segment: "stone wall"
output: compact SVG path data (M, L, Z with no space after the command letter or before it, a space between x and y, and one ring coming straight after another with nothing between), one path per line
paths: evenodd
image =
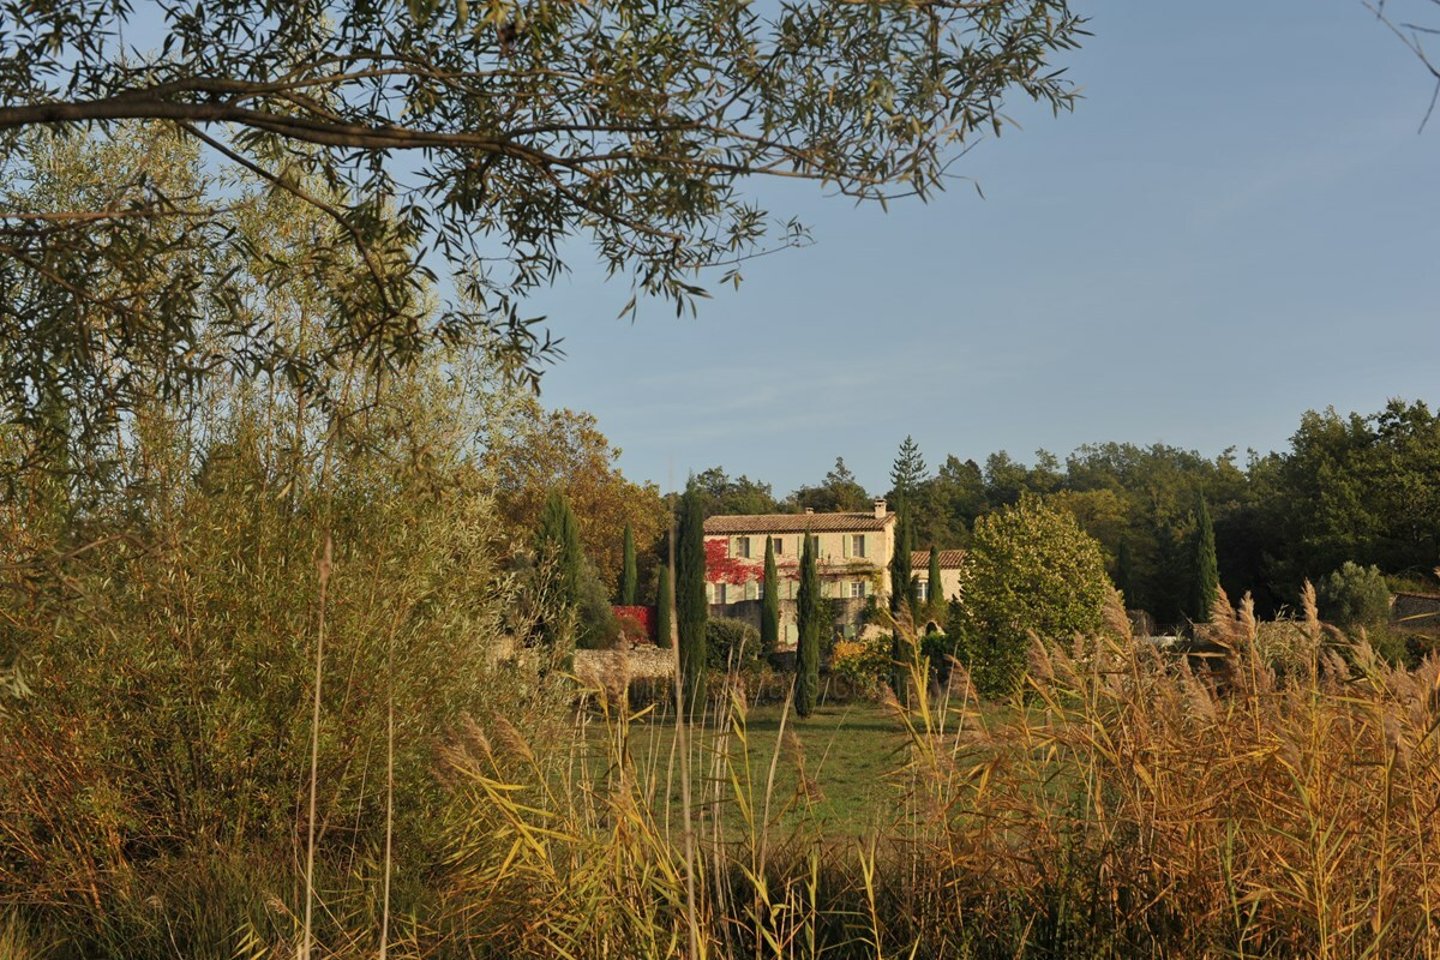
M627 650L576 650L573 659L575 677L585 687L604 687L613 698L626 689L633 680L672 678L674 672L675 652L671 649L662 649L647 644Z

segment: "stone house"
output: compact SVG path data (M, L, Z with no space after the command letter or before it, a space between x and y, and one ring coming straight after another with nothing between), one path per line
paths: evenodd
M888 592L888 567L894 550L896 517L883 499L876 499L872 511L850 512L713 516L705 521L706 585L710 616L740 619L759 627L763 594L764 560L767 540L773 542L780 590L780 645L793 646L798 636L796 613L800 557L805 534L818 541L818 569L823 597L829 599L836 633L852 637L859 631L863 612L870 603L885 603Z
M939 550L941 595L947 601L955 599L960 591L961 571L966 551L958 549ZM929 582L929 550L912 552L911 569L917 580L918 597L921 602L928 602L932 594L932 586Z

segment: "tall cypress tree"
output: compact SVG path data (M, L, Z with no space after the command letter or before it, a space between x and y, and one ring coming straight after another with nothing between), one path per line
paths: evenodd
M1194 543L1193 565L1192 620L1197 623L1208 623L1211 618L1211 610L1218 595L1218 566L1213 525L1205 499L1202 495L1197 513Z
M549 495L542 511L536 535L536 556L539 564L552 578L556 609L545 611L540 626L542 640L550 646L565 640L566 624L571 621L580 593L584 567L583 553L576 519L564 494L554 489Z
M939 551L937 547L932 544L929 555L928 578L928 590L927 605L937 619L943 615L946 601L941 578L941 568Z
M681 497L675 577L675 597L683 697L688 717L693 719L702 715L706 696L706 629L708 614L705 587L705 558L703 532L703 509L700 492L692 487Z
M767 537L764 568L763 595L760 632L760 644L762 652L769 653L775 651L779 643L779 596L778 579L772 538Z
M657 590L657 625L656 642L659 647L670 648L673 638L673 604L674 600L671 587L671 578L668 563L662 562L659 567Z
M1134 609L1139 606L1135 581L1134 561L1128 539L1122 538L1117 547L1115 586L1123 595L1125 607Z
M901 612L908 611L914 616L914 585L912 576L911 537L908 510L902 507L896 524L896 539L890 565L890 611L897 622L902 619ZM892 632L890 685L897 697L901 697L904 687L905 675L904 664L907 660L907 644L898 627Z
M890 612L897 614L904 608L914 612L916 598L912 564L913 541L912 532L908 511L902 511L899 515L896 526L895 545L890 564Z
M819 694L819 651L824 607L820 593L820 586L813 539L807 533L801 557L800 580L797 598L798 640L796 653L795 710L800 717L808 717L813 711Z
M635 604L638 584L637 569L633 534L631 526L627 524L624 529L623 544L623 562L620 580L620 604L628 606Z

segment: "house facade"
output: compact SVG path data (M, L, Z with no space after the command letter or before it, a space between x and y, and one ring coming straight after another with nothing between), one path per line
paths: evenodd
M939 550L940 572L940 594L946 602L957 598L960 592L961 573L966 551L958 549ZM911 568L917 582L917 597L923 603L929 601L935 589L929 582L929 550L912 552Z
M805 535L813 537L818 547L818 568L822 596L829 600L836 633L852 637L859 631L862 611L871 603L884 603L888 592L888 567L894 550L896 516L881 499L867 512L851 512L715 516L705 520L706 577L711 616L742 619L759 627L763 595L764 563L767 541L774 544L780 595L780 645L793 646L798 636L796 613L800 558Z

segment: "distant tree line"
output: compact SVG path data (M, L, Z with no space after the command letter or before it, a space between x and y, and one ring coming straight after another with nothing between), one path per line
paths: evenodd
M1221 586L1233 597L1252 591L1260 614L1269 616L1293 600L1305 578L1318 583L1347 562L1379 568L1395 586L1433 587L1432 572L1440 561L1440 416L1423 403L1396 399L1375 414L1306 412L1285 451L1238 457L1233 447L1213 458L1166 444L1099 443L1083 445L1063 460L1042 449L1027 466L1002 450L979 462L950 455L931 473L912 437L902 442L884 496L907 518L913 549L966 547L972 540L977 519L1033 495L1067 511L1102 545L1107 570L1131 607L1146 609L1164 624L1205 617L1200 605L1215 594L1206 568L1213 564ZM707 515L871 509L872 497L840 457L821 481L778 498L769 484L743 475L733 479L719 465L692 477L689 485Z

